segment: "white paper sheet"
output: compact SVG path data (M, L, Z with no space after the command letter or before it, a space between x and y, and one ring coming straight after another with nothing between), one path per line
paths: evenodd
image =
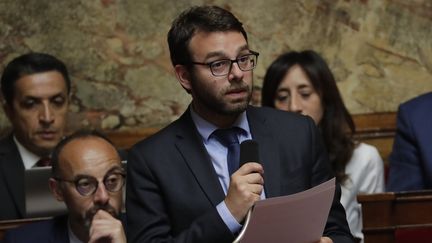
M327 220L334 196L335 188L335 178L302 192L286 196L271 198L259 201L255 205L251 213L250 218L245 225L245 228L241 234L241 243L263 243L267 242L276 243L284 243L288 242L303 243L318 242L322 234Z

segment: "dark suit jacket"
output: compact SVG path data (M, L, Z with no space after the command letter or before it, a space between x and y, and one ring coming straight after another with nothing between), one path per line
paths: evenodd
M67 226L67 215L62 215L64 216L59 216L52 219L35 223L31 223L18 228L12 229L7 231L4 239L4 243L21 243L34 242L57 243L69 243L69 238Z
M404 103L399 108L397 118L397 129L392 152L389 158L390 163L390 167L387 188L388 191L402 191L411 190L432 189L432 93L427 93Z
M215 206L223 201L225 196L208 154L192 120L188 110L179 119L155 135L135 145L129 153L128 166L128 178L126 207L128 215L128 242L213 242L217 243L230 242L235 238L218 214ZM327 157L315 125L310 118L273 109L248 107L247 114L252 136L259 144L260 161L264 168L265 192L267 197L272 197L296 193L312 187L330 179L332 176ZM336 242L353 242L346 222L344 209L339 202L340 196L340 188L338 185L324 234L329 236Z
M0 216L0 220L24 218L25 214L25 206L24 183L24 173L25 169L20 155L15 143L14 143L12 135L10 135L0 140Z
M55 243L69 243L69 237L67 225L68 219L68 215L61 215L48 220L43 221L35 223L31 223L14 229L8 230L5 235L4 239L2 243L23 243L32 242ZM126 216L123 213L119 216L125 230L126 228Z

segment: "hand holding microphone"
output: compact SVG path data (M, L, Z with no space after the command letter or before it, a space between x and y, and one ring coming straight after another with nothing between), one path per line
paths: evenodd
M227 195L225 199L225 203L231 213L239 223L243 221L249 209L253 206L256 201L260 200L264 182L263 175L264 171L262 166L258 162L259 158L258 145L254 140L246 140L240 144L240 167L236 172L232 174Z

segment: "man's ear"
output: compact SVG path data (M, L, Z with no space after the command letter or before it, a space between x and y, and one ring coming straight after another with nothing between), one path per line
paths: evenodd
M49 187L51 191L51 192L58 202L59 201L64 201L64 199L63 192L60 187L61 186L59 182L53 178L49 178Z
M176 76L182 87L189 93L191 92L191 81L190 74L186 67L183 65L177 65L174 67L175 69Z

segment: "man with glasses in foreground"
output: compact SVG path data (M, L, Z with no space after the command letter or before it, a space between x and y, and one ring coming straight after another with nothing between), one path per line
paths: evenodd
M126 209L128 213L128 241L133 242L158 242L219 243L232 242L240 230L249 209L260 199L296 193L310 188L332 178L327 156L318 132L312 119L296 114L269 109L248 106L251 97L253 69L257 66L258 53L251 50L247 41L247 35L242 25L233 14L217 6L202 6L189 9L181 14L173 23L168 35L168 40L172 63L179 83L192 97L191 105L180 118L153 136L135 145L128 154L128 181L126 201ZM340 203L340 187L338 186L322 239L316 239L321 242L352 242L352 237L346 222L344 210ZM239 167L238 143L252 138L259 143L260 161L251 161ZM232 136L233 142L229 144L224 140Z
M122 193L125 182L125 173L122 167L120 158L117 151L109 140L97 132L79 131L62 140L54 149L52 157L52 176L49 180L49 185L53 194L57 200L64 201L68 209L68 215L54 217L53 219L23 226L17 229L13 229L6 233L4 242L68 242L72 243L81 242L111 242L120 243L127 242L120 217L122 205Z

